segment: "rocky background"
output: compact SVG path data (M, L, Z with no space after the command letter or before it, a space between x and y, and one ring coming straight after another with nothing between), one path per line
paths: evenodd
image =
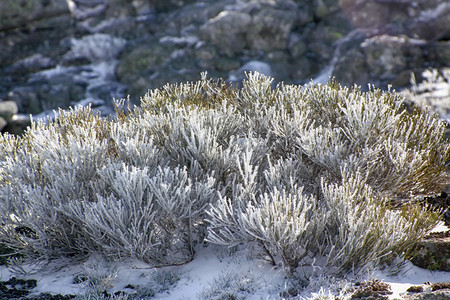
M419 83L425 70L434 69L438 73L450 66L450 3L445 0L224 0L9 0L0 2L0 130L19 133L28 125L30 113L37 117L58 107L66 108L77 103L84 105L90 103L105 114L112 113L112 99L129 98L135 103L150 89L160 87L166 83L198 80L202 71L207 71L209 77L222 77L234 82L242 79L244 70L255 70L287 83L304 83L314 79L325 83L331 75L344 85L356 83L366 88L368 82L385 89L391 83L397 90L409 86L412 72ZM449 78L444 78L444 92L449 100ZM449 113L450 107L445 107L444 115Z

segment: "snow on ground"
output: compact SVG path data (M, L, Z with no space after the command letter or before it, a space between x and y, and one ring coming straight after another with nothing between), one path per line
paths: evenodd
M101 292L106 289L110 294L119 291L132 292L137 290L142 292L142 298L153 295L154 299L217 299L222 297L227 299L226 295L233 295L239 299L281 299L280 294L287 289L288 283L281 268L274 267L262 260L253 258L249 251L242 247L229 248L215 245L199 246L195 259L187 264L180 266L165 267L157 269L136 260L127 259L113 264L94 254L85 263L59 262L60 268L50 265L34 273L33 266L27 266L28 275L20 274L0 265L0 280L5 281L14 276L18 278L37 280L37 286L33 291L34 295L44 292L56 294L82 294L84 290ZM377 270L371 272L358 280L371 279L378 279L391 285L393 293L389 298L396 299L412 285L420 285L426 283L450 282L450 272L429 271L407 263L402 272L395 276L389 275L387 271ZM310 285L297 298L308 299L318 295L324 296L337 293L350 286L349 280L341 279L331 279L324 277L318 277L310 281ZM449 230L442 225L434 231ZM73 282L77 279L78 283Z
M209 245L205 247L199 247L195 259L187 264L180 266L165 267L157 269L137 260L127 259L113 265L107 262L97 255L93 255L84 263L77 264L69 263L64 267L57 269L51 266L34 273L32 267L28 267L29 275L19 274L10 270L4 266L0 266L0 280L5 281L14 276L18 278L37 280L37 287L33 290L33 294L48 292L54 294L79 294L89 288L89 280L79 283L74 283L75 278L89 278L97 283L97 288L102 290L106 288L110 294L117 291L152 290L156 293L155 298L160 299L195 299L211 297L228 292L247 296L247 299L264 299L271 295L275 296L280 290L284 282L284 271L280 268L275 268L263 261L249 258L245 249L234 250L221 246ZM248 296L249 292L253 295Z
M399 273L399 275L395 276L390 276L387 274L379 271L378 273L374 274L375 278L379 279L391 285L393 293L390 297L392 299L399 298L400 293L405 293L408 288L413 285L421 285L425 283L435 283L450 282L450 272L435 271L431 271L420 268L413 265L413 264L409 262L404 266L404 271ZM440 222L438 226L431 231L434 232L445 232L450 229L443 223L445 222Z
M373 278L376 278L391 285L391 288L393 293L390 297L390 299L398 299L402 293L405 293L408 288L413 285L421 285L425 283L435 283L450 282L450 272L436 271L431 271L420 268L415 266L408 262L405 267L405 271L396 276L390 276L384 272L378 271L373 274Z
M221 247L213 246L209 246L191 262L180 269L183 279L178 283L176 288L167 293L160 298L165 299L197 299L201 297L213 296L218 293L234 292L237 293L246 291L239 291L240 289L247 290L254 294L249 299L259 299L278 291L279 285L283 283L284 277L284 273L280 268L275 269L267 263L248 258L245 250L241 249L233 254L228 253Z

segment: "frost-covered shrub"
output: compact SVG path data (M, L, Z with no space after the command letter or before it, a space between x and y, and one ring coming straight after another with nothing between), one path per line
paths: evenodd
M373 90L363 93L355 87L345 88L334 82L326 85L314 84L307 86L281 85L272 89L272 79L258 74L250 74L241 89L204 78L199 82L166 86L148 93L134 109L119 107L117 117L103 119L88 108L60 111L54 121L34 123L23 137L0 136L0 241L26 255L49 257L81 255L97 251L107 256L133 256L156 265L179 264L193 259L195 246L206 238L210 242L228 245L247 243L259 246L273 264L282 264L290 274L303 265L320 264L335 272L390 261L397 256L407 257L413 253L417 239L426 234L437 222L437 215L408 201L414 196L439 192L448 182L445 163L449 158L449 144L443 141L444 125L434 116L420 109L408 114L401 105L402 100L396 93ZM391 209L392 201L403 205L401 209Z
M407 198L419 194L439 191L449 182L444 166L449 157L449 145L443 142L444 125L427 112L418 110L410 115L401 107L401 98L394 93L375 90L362 94L357 88L343 88L333 82L328 85L294 86L280 86L275 90L270 89L270 80L262 76L250 76L238 98L238 103L247 118L252 139L264 140L264 148L252 147L252 149L265 149L264 153L244 152L241 160L237 160L239 172L231 194L223 197L208 211L210 223L208 241L229 245L245 242L256 243L267 252L269 259L275 263L278 259L291 273L302 264L310 265L314 257L326 257L325 265L337 271L390 261L396 256L410 256L415 242L435 224L436 218L417 206L404 211L389 211L390 198L399 197Z
M131 256L157 264L183 263L193 258L193 246L204 237L203 218L206 205L216 198L214 186L215 179L207 175L195 179L185 166L168 166L168 160L158 153L163 149L155 146L151 134L144 124L135 125L94 116L91 108L78 108L69 112L60 111L55 120L35 124L23 137L1 136L2 153L1 166L1 239L21 253L33 256L56 257L63 255L71 256L99 251L109 256Z

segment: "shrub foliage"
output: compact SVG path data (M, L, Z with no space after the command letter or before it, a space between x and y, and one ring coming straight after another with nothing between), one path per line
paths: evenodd
M450 154L449 144L443 140L444 125L428 111L417 110L410 114L402 107L402 99L395 93L372 89L363 93L356 87L343 87L333 81L326 85L314 84L302 86L280 84L273 89L272 78L250 73L239 90L221 81L208 80L205 75L199 82L165 86L144 96L139 107L130 108L118 102L116 117L102 118L87 107L57 112L55 119L36 123L21 137L5 134L0 137L0 241L24 255L49 259L61 256L79 256L97 251L108 257L132 256L155 265L182 264L194 258L196 244L205 241L227 245L244 243L258 246L272 263L282 265L289 273L317 258L334 273L390 261L397 256L408 257L413 253L416 241L436 225L438 215L409 202L414 196L439 192L448 182L445 164ZM392 200L402 204L404 209L392 209Z

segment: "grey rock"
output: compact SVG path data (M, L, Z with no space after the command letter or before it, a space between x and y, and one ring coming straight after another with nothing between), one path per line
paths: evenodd
M66 0L60 0L53 1L43 0L38 0L34 1L30 0L13 0L9 1L0 1L0 83L1 81L0 97L5 98L8 92L17 87L26 83L28 76L34 72L55 66L58 62L58 58L68 49L61 45L60 41L69 35L72 31L70 12Z
M425 292L417 294L412 294L404 295L403 294L402 299L407 300L446 300L450 299L450 290L443 290L441 291L429 292Z
M368 39L361 44L361 46L366 57L366 61L370 72L381 79L391 79L402 70L408 67L407 57L403 53L403 46L406 42L406 38L401 38L394 36L383 35L381 36L377 36Z
M429 63L435 64L434 65L434 67L439 66L448 67L450 66L449 61L450 63L450 39L448 40L437 41L435 42L429 43L426 50L428 55L427 55Z
M283 49L287 47L290 32L297 20L297 13L296 15L297 7L293 2L286 2L285 3L290 3L291 5L283 7L276 4L263 7L255 12L252 16L251 26L248 27L246 38L250 49L268 51Z
M220 72L229 72L238 69L241 65L239 58L235 57L231 57L219 55L219 49L210 44L201 43L195 48L194 53L197 64L200 69L205 70L212 74L216 70Z
M419 39L410 38L406 36L380 35L376 35L371 37L354 38L344 43L335 58L333 74L337 80L344 84L349 85L356 83L366 86L369 82L377 86L385 88L388 84L392 84L397 87L402 87L409 86L411 73L420 74L430 66L430 62L427 58L433 57L433 64L443 67L447 64L443 62L444 58L450 58L450 52L446 52L447 42L439 42L443 47L438 48L434 42L432 43Z
M189 3L193 2L193 0L149 0L150 4L158 11L162 11L162 12L170 10L181 7Z
M228 56L232 56L242 51L247 45L247 36L248 28L252 22L252 17L246 13L238 11L223 11L201 27L201 32L205 40L214 45L224 54Z
M338 81L345 85L349 86L355 83L359 85L362 85L370 81L371 78L368 66L365 55L358 49L351 49L343 55L338 57L335 65L332 74Z
M362 43L361 47L366 56L366 61L372 77L383 81L392 83L397 86L404 86L409 84L409 76L411 72L427 68L425 58L430 48L428 43L423 40L414 39L403 36L397 36L381 35L368 39Z
M410 5L405 1L391 0L393 1L373 1L351 0L338 0L344 12L355 28L380 28L390 23L394 18L397 20L404 20L409 17L408 12L409 14L408 8Z
M378 29L391 34L404 34L410 37L431 40L437 40L450 33L450 5L447 1L433 0L424 0L410 1L398 0L376 1L352 0L339 0L342 9L355 28Z
M107 1L102 0L96 1L79 1L69 0L68 3L71 13L74 18L78 20L84 20L88 18L97 16L106 10L107 5Z
M438 40L447 36L448 37L450 33L450 4L448 1L447 3L438 1L430 1L431 6L416 12L418 16L411 19L412 20L405 25L406 29L412 34L409 36L414 36L428 40Z
M314 62L307 57L305 56L296 59L292 59L288 62L288 66L285 68L287 72L290 72L286 76L286 81L291 83L300 84L309 82L313 78L313 74L317 72L317 67Z
M152 39L154 40L148 40L145 44L134 47L134 49L125 52L120 59L115 71L118 81L128 86L128 93L133 97L139 97L145 94L149 88L152 88L152 76L156 76L162 66L168 64L172 52L176 48L172 45L162 45L157 42L159 41Z
M317 10L316 5L317 4L315 0L307 0L303 1L295 1L296 7L297 5L296 13L297 15L296 26L305 26L314 22L314 18L316 17L314 12ZM335 0L331 0L335 5L337 4Z
M0 2L0 61L2 64L15 62L38 53L48 57L44 52L56 52L53 47L65 36L71 31L71 20L70 13L66 0L60 0L51 1L45 0L9 0ZM55 39L58 40L55 44Z
M188 31L192 31L199 32L199 27L208 22L215 17L221 12L227 10L226 6L236 1L233 0L224 0L220 1L201 1L190 4L183 7L179 10L173 11L168 17L163 19L165 32L181 33L182 35L186 35Z
M18 108L17 104L13 101L3 101L1 102L0 103L0 116L4 121L9 122L12 118L12 117L18 113Z
M431 270L450 271L450 232L436 232L438 233L433 233L421 240L418 244L420 251L417 256L412 259L413 264L422 268Z

